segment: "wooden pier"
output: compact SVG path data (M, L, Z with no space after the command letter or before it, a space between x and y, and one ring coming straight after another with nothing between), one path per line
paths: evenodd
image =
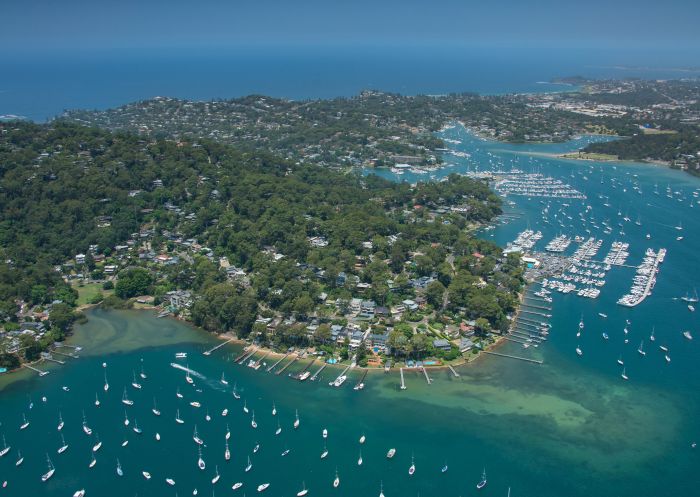
M406 389L404 377L403 367L401 367L400 369L401 385L400 387L402 391Z
M365 369L361 378L356 384L354 387L354 390L358 390L358 391L364 388L364 381L369 371L368 369Z
M203 351L203 355L207 356L211 355L211 353L217 350L227 344L235 340L236 339L232 338L227 340L204 352Z
M328 364L324 362L318 370L312 375L310 379L313 381L315 381L320 373L324 370L327 365Z
M244 364L244 362L248 359L253 356L257 349L256 347L252 347L252 349L241 357L240 358L237 362L239 363L237 364Z
M279 375L283 373L288 367L299 359L299 355L295 355L292 359L279 370L274 374Z
M44 359L48 361L54 362L61 365L65 365L65 362L57 359L55 359L51 357L45 357Z
M286 353L278 360L273 364L266 369L267 372L271 372L274 368L289 356L289 353Z
M421 367L422 372L423 372L428 385L430 385L432 381L429 376L425 367Z
M490 351L482 351L486 354L492 355L509 358L523 361L538 364L543 364L543 361L541 360L532 359L506 354Z
M257 359L252 367L257 370L259 369L262 362L269 354L271 352L267 351L261 356L261 357Z
M448 365L449 370L452 372L455 377L459 377L460 376L457 372L453 367L452 365Z
M39 376L44 376L50 373L50 371L43 371L28 364L24 364L24 368L25 367L39 374Z
M61 356L70 358L77 359L79 358L79 356L75 354L68 354L54 350L53 349L52 354L56 354Z

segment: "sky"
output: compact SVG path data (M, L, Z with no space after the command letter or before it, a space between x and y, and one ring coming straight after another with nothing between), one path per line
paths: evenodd
M219 0L0 0L0 53L148 48L185 48L312 45L317 46L422 46L441 45L537 47L581 48L592 47L640 48L700 50L700 0L591 0L574 2L565 0Z

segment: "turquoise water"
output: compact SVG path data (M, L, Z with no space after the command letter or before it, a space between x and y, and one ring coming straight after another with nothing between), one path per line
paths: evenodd
M540 201L517 197L508 210L519 217L482 235L503 244L528 225L545 233L540 247L559 232L584 235L577 213L588 204L596 221L606 217L617 227L619 209L631 218L621 239L631 242L630 265L639 262L646 247L669 249L652 296L634 310L614 304L630 286L634 270L614 267L598 300L555 295L551 339L538 349L523 350L518 344L504 344L502 351L545 360L542 366L489 356L461 369L459 379L444 371L432 371L433 384L414 372L406 375L407 390L401 391L397 372L370 374L361 393L350 388L360 376L355 372L341 389L327 387L339 369L326 368L320 381L299 383L285 376L305 368L309 360L297 362L280 376L232 364L239 347L227 345L208 357L200 353L217 342L184 324L135 311L91 311L89 323L79 327L72 341L86 345L81 357L41 378L28 374L1 389L0 436L4 433L12 450L0 460L0 481L9 481L0 495L70 495L80 487L97 496L150 495L210 495L216 464L222 477L215 487L217 495L253 495L258 484L270 482L266 495L293 496L306 484L310 495L378 495L381 482L386 496L473 495L483 467L489 479L483 495L506 495L509 486L513 496L657 496L696 495L699 453L689 445L700 438L697 316L675 299L697 285L699 222L690 206L691 190L700 187L700 181L677 171L645 165L572 162L540 155L568 150L579 144L512 146L477 139L459 127L445 132L447 137L462 140L456 147L472 154L469 159L451 158L445 172L515 166L558 177L587 193L588 201L552 200L550 214L566 203L573 227L543 224ZM94 469L87 468L96 435L86 436L81 429L82 412L103 443ZM187 385L183 371L170 366L177 351L187 352L196 387ZM197 447L191 438L195 422L204 441L205 472L197 469ZM59 409L66 423L63 432L70 449L59 456L60 434L56 429ZM141 391L131 387L132 371L139 372L142 364L148 376ZM647 338L654 325L658 343L669 346L671 364ZM583 357L575 355L577 325L582 315L586 325L581 342ZM57 472L48 483L41 483L48 451ZM223 460L226 423L230 426L232 461ZM623 353L630 381L622 382L616 359ZM667 184L687 198L681 202L664 197ZM327 427L329 456L321 461L322 429ZM103 394L103 361L107 363L110 392ZM124 386L135 405L127 408L120 401ZM625 320L630 319L630 344L622 343ZM256 416L257 430L242 409L243 401ZM674 226L682 219L684 240L678 243ZM644 337L648 354L644 359L635 351ZM690 343L680 335L682 330L691 329L697 338ZM413 453L417 469L414 476L407 475ZM235 381L242 398L236 401L230 392ZM154 396L163 416L150 413ZM331 488L337 467L341 482L338 489ZM391 446L398 450L392 461L384 456ZM117 457L124 468L124 477L116 476ZM136 420L144 432L139 436L130 429ZM248 474L243 471L249 454L254 466ZM292 428L296 409L301 421L298 431ZM609 195L611 207L605 208L599 194ZM15 469L18 448L26 460ZM179 426L174 420L177 407L185 423ZM230 486L239 480L245 486L234 493ZM31 425L20 432L24 412ZM599 335L604 329L612 336L606 343ZM188 405L193 399L203 403L199 410ZM123 425L125 409L132 423L128 428ZM167 476L177 481L174 488L164 483ZM149 482L140 475L145 470L154 476ZM654 183L658 181L660 196L653 195ZM229 387L218 381L224 371ZM603 256L613 235L609 236L601 251ZM636 181L644 195L630 188ZM95 392L103 405L94 407ZM278 419L283 432L275 437ZM356 465L361 449L364 465ZM270 414L274 401L279 415ZM185 399L175 397L177 387ZM643 226L633 224L638 215Z

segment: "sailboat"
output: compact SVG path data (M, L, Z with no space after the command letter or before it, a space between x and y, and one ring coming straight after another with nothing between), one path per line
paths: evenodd
M216 466L215 469L215 475L212 479L210 483L215 484L219 481L220 477L219 473L218 472L218 466Z
M300 422L298 414L298 410L295 410L295 418L294 425L293 425L296 430L299 426Z
M59 423L57 427L57 430L60 431L62 430L64 426L64 422L62 418L61 412L59 410Z
M176 396L181 399L183 398L183 395L179 392L179 386L176 390Z
M360 444L364 444L366 439L365 435L363 434L365 433L363 433L360 438L359 441Z
M149 472L145 471L143 471L142 474L146 480L150 480L151 478L151 474Z
M227 430L225 435L225 439L228 441L230 439L231 435L230 429L228 423L226 428Z
M194 383L192 379L189 374L189 369L187 364L186 378L186 382L189 384L193 384Z
M623 372L622 370L621 376L624 380L628 380L628 376L626 374L626 368L623 368Z
M106 374L106 370L104 373L104 386L103 388L106 393L109 389L109 385Z
M253 449L253 453L257 453L259 451L260 445L260 444L256 442L256 444Z
M281 432L282 431L279 421L278 422L278 426L275 432L275 435L279 435Z
M386 457L389 459L393 458L394 457L396 453L396 449L395 448L391 448L387 453Z
M204 444L203 440L199 437L197 430L197 426L195 424L194 428L194 432L193 437L194 442L201 446L202 445Z
M247 400L244 400L244 404L243 409L244 413L249 413L249 410L247 406Z
M61 454L65 452L68 448L69 447L68 444L66 444L63 434L61 434L62 442L62 444L57 451L58 454Z
M184 422L180 417L179 409L177 409L175 420L178 424L183 424Z
M645 356L646 354L646 353L643 349L643 340L642 340L638 349L638 351L641 356Z
M303 487L301 491L297 492L297 497L302 497L306 495L307 495L308 491L305 486L305 482L303 482L302 487Z
M225 376L223 372L222 371L221 381L220 379L221 384L226 385L228 385L228 381L225 378Z
M225 452L224 456L226 461L229 461L231 457L230 449L229 448L228 441L226 441L225 444Z
M18 458L15 464L16 467L20 466L23 462L24 461L24 457L21 455L21 451L18 451Z
M137 434L142 434L142 430L138 425L138 423L136 419L135 421L135 426L133 427L133 431Z
M380 482L380 492L379 497L385 497L383 493L383 482Z
M484 468L482 472L482 476L480 481L476 486L477 489L482 489L486 486L487 482L485 468Z
M95 399L95 403L94 403L96 407L99 407L100 405L100 401L98 396L96 392Z
M446 464L442 467L441 472L443 473L447 472L448 468L447 462L444 463Z
M326 446L324 443L324 449L321 454L320 458L323 459L327 457L328 455L328 451Z
M85 434L89 436L92 434L92 430L87 424L85 413L83 411L83 419L82 428Z
M55 469L47 453L47 457L48 471L44 474L41 477L42 482L46 482L47 481L54 475L55 471Z
M322 436L325 440L327 438L328 434L328 432L326 428L325 427L322 431Z
M651 342L655 341L655 329L653 326L651 334L649 338Z
M128 398L126 388L125 386L122 399L122 403L128 406L132 406L134 403L133 401Z
M142 389L142 385L140 384L136 381L136 376L134 371L132 371L133 380L132 382L132 386L136 389Z
M208 408L207 409L205 417L205 420L209 422L210 420L211 422L211 417L209 413Z
M270 483L265 483L258 485L257 490L258 492L262 492L266 490L270 485Z
M99 438L99 436L100 435L96 434L97 443L93 446L92 450L93 452L97 452L102 447L102 443Z
M413 475L414 474L416 469L414 460L414 456L412 454L412 460L411 465L409 468L408 473L409 475Z
M130 421L126 412L125 410L125 414L124 425L129 427Z
M96 464L97 461L96 460L94 453L92 453L91 456L91 460L89 464L89 468L93 468Z
M243 483L241 482L236 482L238 483L234 483L233 487L232 485L232 490L236 490L242 487L243 485Z
M153 406L152 411L154 415L158 416L162 415L161 414L160 410L157 409L156 400L154 396L153 402Z
M363 463L362 452L360 451L358 460L357 462L358 466L361 466Z
M582 356L582 350L578 344L576 348L576 350L575 348L577 355Z
M240 400L240 396L237 391L237 383L235 383L233 389L232 394L235 399Z
M258 426L256 421L255 420L255 414L253 410L252 416L251 425L254 430Z
M335 478L333 482L333 487L336 488L339 486L340 482L339 476L338 475L338 471L336 467L336 471Z
M681 301L682 300L689 303L696 303L700 301L699 297L698 296L697 289L695 289L694 292L694 296L691 298L687 292L685 297L681 297Z
M250 458L250 456L248 456L247 461L247 466L246 466L244 471L247 472L249 472L252 468L252 464Z
M147 377L147 376L144 371L143 365L142 363L141 368L140 376L142 379L146 379Z
M3 437L3 447L0 451L0 457L4 456L5 455L10 451L11 447L7 445L4 434Z
M20 426L20 430L23 430L29 427L30 423L27 421L26 416L27 415L23 414L23 422Z
M272 416L276 416L277 412L276 407L274 402L273 401L272 408Z
M200 470L204 470L206 467L205 461L203 460L202 455L201 446L199 449L198 455L198 459L197 464Z

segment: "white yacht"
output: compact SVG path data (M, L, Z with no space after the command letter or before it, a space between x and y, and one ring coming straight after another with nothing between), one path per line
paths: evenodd
M54 475L55 471L55 469L47 453L47 457L48 471L44 474L41 477L42 482L46 482L47 481Z
M151 478L151 474L149 472L145 471L143 471L142 474L146 480L150 480Z

